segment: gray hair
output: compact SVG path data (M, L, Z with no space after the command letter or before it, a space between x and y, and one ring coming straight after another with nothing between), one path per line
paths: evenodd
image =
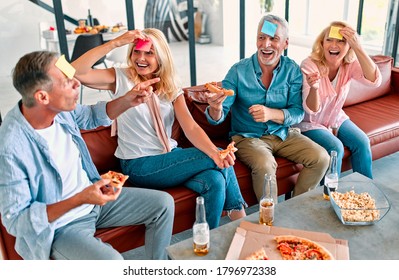
M269 14L266 15L264 15L259 22L258 27L258 31L261 30L262 27L265 21L276 22L280 24L282 28L283 33L286 39L287 38L289 37L289 27L288 23L285 19L275 15Z
M13 84L16 89L21 95L23 104L27 107L33 107L36 102L34 96L35 92L40 89L44 89L48 91L52 89L53 82L51 77L49 76L48 72L50 65L54 58L58 58L58 54L54 52L44 51L36 51L27 54L20 58L12 72Z

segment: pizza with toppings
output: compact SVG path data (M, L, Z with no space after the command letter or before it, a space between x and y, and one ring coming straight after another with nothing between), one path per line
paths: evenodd
M265 248L262 248L252 253L245 258L245 260L267 260L269 259L264 249Z
M230 152L234 152L233 153L237 151L238 149L234 146L235 142L233 140L227 147L226 149L222 150L219 151L219 155L221 159L225 159Z
M276 236L275 239L277 243L277 249L279 250L283 260L333 260L334 258L332 254L329 251L319 244L311 240L301 237L290 235L282 235L280 236Z
M109 185L116 188L122 188L122 187L129 176L113 171L109 171L106 173L101 175L101 178L106 179L110 179L110 181Z

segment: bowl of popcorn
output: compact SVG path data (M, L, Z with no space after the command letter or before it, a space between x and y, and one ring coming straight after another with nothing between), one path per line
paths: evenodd
M386 196L380 188L372 182L363 182L350 181L348 182L340 181L338 188L334 191L329 191L330 202L336 214L343 224L348 225L371 225L381 220L388 212L391 206L389 201Z

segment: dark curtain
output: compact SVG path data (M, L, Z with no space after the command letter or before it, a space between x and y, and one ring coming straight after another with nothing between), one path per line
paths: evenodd
M144 23L145 29L150 27L155 28L162 30L165 35L169 41L173 40L178 41L188 40L188 31L187 8L187 0L148 0L145 8ZM198 8L194 6L194 12Z

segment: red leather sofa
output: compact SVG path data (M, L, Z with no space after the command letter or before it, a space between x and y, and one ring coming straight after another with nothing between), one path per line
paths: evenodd
M345 111L356 124L367 133L370 138L374 160L395 152L399 151L399 68L392 68L392 59L384 56L373 56L383 75L383 84L377 89L368 89L354 83L345 105ZM117 145L117 139L110 136L110 127L103 127L90 131L81 131L94 161L100 173L120 169L118 160L113 155ZM188 106L194 118L208 134L217 146L226 147L229 142L227 137L229 129L229 122L227 121L218 126L213 126L208 123L204 115L205 104L194 101L192 97L198 97L203 89L203 85L184 89ZM175 199L175 216L173 234L191 228L194 221L195 209L195 199L197 194L182 186L177 186L167 190ZM128 226L97 230L96 235L105 242L109 242L113 247L122 252L135 248L144 244L144 226ZM278 165L277 176L279 195L285 195L289 198L299 172L302 167L282 158L277 158ZM243 197L250 206L257 203L252 187L251 171L238 160L234 166ZM21 259L14 249L15 238L7 233L2 224L0 224L0 252L4 259ZM179 142L181 146L189 146L178 124L175 124L173 135ZM350 154L347 150L342 169L347 170L351 168L349 158Z

